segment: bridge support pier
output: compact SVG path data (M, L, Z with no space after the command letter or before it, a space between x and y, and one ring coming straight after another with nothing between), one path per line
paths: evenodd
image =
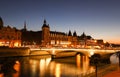
M56 57L56 55L51 55L52 59L55 59Z

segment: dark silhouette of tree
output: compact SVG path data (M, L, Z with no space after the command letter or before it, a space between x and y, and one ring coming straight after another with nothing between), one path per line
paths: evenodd
M98 67L98 66L100 62L101 56L99 54L95 54L93 55L92 55L90 59L90 63L93 65L95 65L96 69L95 71L96 75L96 77L97 77L97 73L98 69L97 71Z

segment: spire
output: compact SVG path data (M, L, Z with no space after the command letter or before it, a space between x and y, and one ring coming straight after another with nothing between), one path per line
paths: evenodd
M75 32L74 30L73 36L77 36L76 30Z
M47 26L47 23L45 19L44 20L42 28L45 27L49 28L49 23Z
M71 30L69 30L68 36L72 36Z
M82 36L86 36L87 35L83 32Z
M26 21L24 21L24 29L26 29Z
M44 18L44 24L46 24L46 20Z
M82 39L86 39L86 37L87 37L85 33L83 31L83 34L81 36Z
M24 21L24 26L23 31L27 31L26 25L26 21Z

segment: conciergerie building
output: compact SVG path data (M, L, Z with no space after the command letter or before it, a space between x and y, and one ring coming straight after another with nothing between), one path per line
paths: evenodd
M90 36L85 36L87 35L83 32L84 33L80 35L82 36L78 36L75 30L73 33L69 30L68 33L55 31L51 31L50 29L50 25L48 24L47 24L46 20L43 21L43 25L41 26L41 30L37 31L35 31L27 30L26 26L27 26L25 21L24 24L24 28L20 30L15 28L14 26L13 28L8 25L9 26L4 26L4 24L2 19L0 16L0 46L18 47L24 46L25 47L52 47L56 46L54 47L89 47L89 48L93 46L97 46L102 47L104 44L102 39L96 40L94 39Z
M79 43L78 40L76 32L75 32L72 34L70 30L68 34L67 34L63 32L51 31L50 32L50 28L49 23L48 25L45 19L41 28L43 29L40 31L27 31L26 26L26 22L24 25L24 29L22 29L22 45L27 46L25 45L29 46L32 45L36 46L34 45L39 46L39 45L42 46L48 47L59 46L65 47L70 46L75 46Z
M22 42L22 46L35 47L81 47L86 48L84 47L91 48L93 46L98 46L98 44L101 48L103 45L103 40L99 39L101 40L96 40L94 39L90 36L85 36L87 35L83 32L84 33L80 35L82 36L78 36L75 30L73 33L69 30L68 33L55 31L51 31L50 29L50 25L48 24L47 23L45 19L42 26L41 25L41 30L39 31L28 31L26 28L26 21L24 24L24 28L21 30L22 34L21 38ZM99 41L101 42L96 42Z

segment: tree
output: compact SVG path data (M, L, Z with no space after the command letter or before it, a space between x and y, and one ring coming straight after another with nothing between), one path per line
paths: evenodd
M90 64L91 62L94 66L95 64L96 70L95 69L96 76L97 77L97 73L98 69L97 71L98 65L100 61L101 56L99 54L95 54L93 55L92 55L90 59Z

